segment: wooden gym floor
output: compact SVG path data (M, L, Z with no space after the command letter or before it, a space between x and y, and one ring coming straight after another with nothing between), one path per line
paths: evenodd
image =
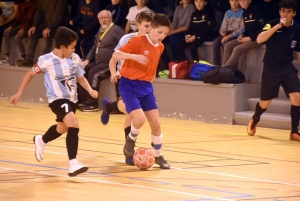
M171 170L161 170L156 166L147 171L140 171L134 166L125 165L122 150L124 142L123 124L125 115L111 115L111 119L108 125L103 126L99 119L101 112L85 113L77 111L77 116L80 123L80 138L78 156L78 160L90 167L88 172L73 178L68 177L68 161L65 145L65 135L47 145L44 159L41 163L37 162L34 156L34 145L32 139L35 134L43 134L49 127L55 123L54 116L46 105L20 102L17 106L10 105L7 100L0 100L0 201L13 200L31 201L66 200L78 201L93 200L133 200L192 201L215 200L300 201L300 143L289 141L289 131L262 128L258 128L256 136L252 137L247 136L245 126L203 123L204 122L161 118L161 122L164 139L163 154L171 166ZM143 129L138 139L137 146L150 148L151 137L148 123Z

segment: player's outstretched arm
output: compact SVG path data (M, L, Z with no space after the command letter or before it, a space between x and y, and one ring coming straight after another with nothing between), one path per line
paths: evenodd
M28 84L29 84L32 78L32 77L36 75L32 70L31 68L30 70L28 70L23 79L19 88L18 92L12 96L11 95L10 102L10 103L14 104L15 106L21 97Z
M262 43L266 42L274 33L283 27L283 25L282 24L278 24L274 26L271 28L269 24L265 24L267 25L262 29L266 31L264 31L259 34L257 38L257 43L261 44Z
M94 98L98 98L98 92L95 90L93 90L84 76L80 76L82 77L77 77L77 80L80 85L87 91L88 91L90 95Z
M136 61L139 62L139 63L144 65L148 63L148 58L146 56L142 55L135 54L131 54L123 52L117 50L117 51L114 52L112 56L112 59L119 60L124 60L131 59Z

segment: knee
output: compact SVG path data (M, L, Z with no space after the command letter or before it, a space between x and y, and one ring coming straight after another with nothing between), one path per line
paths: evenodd
M135 128L140 129L144 124L146 120L146 118L142 116L139 117L134 119L132 123L132 124Z
M151 126L154 131L159 131L161 127L159 120L154 120L156 121L152 122L152 126Z
M294 93L290 94L290 98L292 105L299 106L300 106L300 93L296 92L298 93Z

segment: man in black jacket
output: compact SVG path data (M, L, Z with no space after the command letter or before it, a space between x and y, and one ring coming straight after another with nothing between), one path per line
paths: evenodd
M19 66L32 67L33 65L34 54L39 38L44 38L46 43L42 50L41 55L48 53L50 50L52 45L52 41L54 37L56 30L59 26L66 25L68 21L69 16L68 11L68 1L64 0L38 0L37 8L34 20L33 25L28 31L28 42L26 48L26 55L24 60L20 59L15 63Z

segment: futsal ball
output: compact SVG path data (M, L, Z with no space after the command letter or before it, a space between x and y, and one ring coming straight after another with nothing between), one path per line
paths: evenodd
M150 168L154 163L155 158L154 154L152 150L147 148L139 148L139 149L135 151L133 158L133 159L135 166L142 170L146 170Z

